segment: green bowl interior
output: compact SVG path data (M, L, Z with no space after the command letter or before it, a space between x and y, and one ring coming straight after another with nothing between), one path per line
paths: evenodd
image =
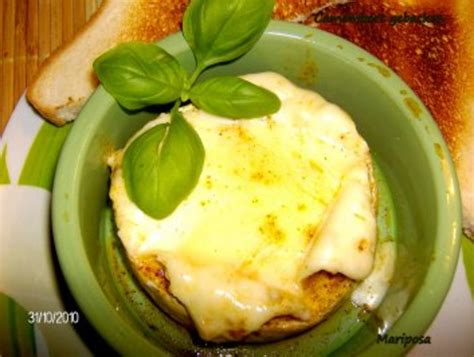
M359 131L368 143L384 176L393 200L396 223L397 255L395 275L388 293L379 311L393 317L395 324L388 332L392 335L421 335L435 316L449 287L458 256L460 228L459 194L452 163L442 137L426 109L411 90L390 70L366 52L342 39L322 31L288 23L272 22L269 28L253 50L233 63L211 69L205 76L220 74L241 74L264 71L276 71L303 87L315 90L347 111L355 121ZM57 170L53 195L53 220L55 243L61 266L71 290L87 317L103 337L115 348L123 353L182 352L198 351L216 348L223 352L239 350L259 354L270 353L283 348L303 353L333 353L362 352L376 354L388 347L401 354L404 345L385 345L375 343L380 327L376 313L364 318L347 303L327 321L306 334L272 344L249 346L213 347L200 343L160 312L151 312L145 308L149 302L130 279L119 288L108 287L109 276L104 265L116 264L115 268L129 274L120 256L120 248L115 242L107 248L103 238L114 234L110 224L101 224L108 201L108 171L105 158L113 149L123 147L130 136L164 108L154 108L150 111L134 113L124 110L100 87L91 98L76 121L64 147ZM177 34L161 41L160 45L174 55L190 72L194 65L193 57L181 35ZM143 321L143 311L158 321ZM142 318L136 310L137 303L142 309Z

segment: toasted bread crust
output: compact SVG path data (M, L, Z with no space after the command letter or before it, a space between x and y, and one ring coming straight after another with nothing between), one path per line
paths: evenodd
M156 304L169 315L189 329L193 327L193 323L184 305L175 297L170 293L169 288L170 283L166 275L166 270L163 264L158 261L155 256L150 256L140 259L136 259L129 257L132 269L139 281L142 287L147 291L149 295Z
M257 331L246 337L244 341L251 342L259 342L274 341L303 332L325 320L344 301L355 286L355 282L341 274L332 274L325 271L320 271L310 276L303 281L304 292L307 305L311 307L311 316L309 320L305 321L297 319L291 316L280 316L272 319L266 323Z
M75 119L80 110L99 83L92 69L93 62L99 55L121 42L137 40L152 42L179 30L182 16L188 1L184 0L104 0L98 10L73 39L59 47L41 66L35 78L28 88L26 95L28 100L41 115L51 122L57 125L62 125Z
M88 97L79 97L75 96L73 91L68 91L67 86L60 88L62 91L66 90L65 97L61 95L55 98L51 98L47 96L51 86L60 80L62 68L58 68L61 64L61 57L75 50L77 43L86 37L100 22L107 14L113 1L108 0L104 0L99 8L91 18L78 32L74 37L60 46L42 63L32 82L28 87L26 93L26 98L43 117L56 125L62 126L68 121L60 113L60 109L72 107L80 109ZM79 72L76 78L68 78L69 81L77 80L83 82L84 87L89 88L93 91L98 84L97 79L93 76L91 71L84 68L74 68ZM77 110L71 109L75 112Z
M303 281L306 305L310 308L310 316L308 320L302 320L289 316L278 316L268 321L257 331L249 335L241 331L231 331L234 341L257 342L267 342L277 340L300 333L316 325L328 317L354 288L355 282L341 274L332 274L322 271L310 276ZM185 307L171 293L169 289L170 283L166 276L166 268L153 256L136 259L130 258L132 269L141 284L155 303L170 316L189 329L193 329L194 325ZM213 342L229 342L225 340L217 340Z
M377 15L384 15L386 20L375 23L351 22L321 23L314 17L309 17L306 23L336 34L343 37L367 50L393 69L416 93L431 112L446 140L456 166L462 193L463 207L463 224L465 233L474 238L474 144L474 67L474 37L472 33L472 20L474 16L474 2L467 0L438 1L434 0L415 0L407 1L389 0L382 2L376 2L369 0L359 0L343 5L324 9L324 16L340 16L352 14ZM393 16L405 14L413 15L427 15L438 16L443 20L439 23L402 22L395 24L388 20Z

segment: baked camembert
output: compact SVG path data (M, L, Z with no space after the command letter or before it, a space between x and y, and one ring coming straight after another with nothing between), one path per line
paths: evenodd
M121 170L124 149L114 153L109 162L112 169L111 195L119 235L138 278L146 289L162 308L183 324L195 327L202 338L209 341L270 340L298 332L316 324L327 316L351 290L355 281L362 280L371 272L376 242L376 189L373 181L371 156L367 145L346 113L314 92L298 88L283 77L274 73L262 73L243 76L246 80L273 91L281 100L281 110L270 116L247 120L232 120L211 115L189 105L180 109L187 120L197 131L205 147L206 155L203 171L196 187L171 215L161 220L156 220L146 215L128 198ZM163 114L143 128L135 137L155 125L169 121L169 114Z

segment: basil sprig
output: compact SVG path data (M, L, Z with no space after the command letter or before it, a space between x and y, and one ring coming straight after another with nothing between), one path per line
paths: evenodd
M140 109L150 105L170 103L178 99L187 83L187 73L178 61L170 54L158 46L137 42L130 42L121 44L102 55L93 62L94 69L104 88L124 107L131 110Z
M197 63L197 73L212 65L233 60L241 56L250 50L262 35L271 18L274 0L193 0L185 12L183 24L183 33L186 40L193 52Z
M123 175L127 191L130 199L139 205L140 209L150 216L158 219L166 217L174 211L181 201L187 197L197 183L203 166L205 153L203 145L198 135L192 126L188 124L176 105L171 112L171 120L169 124L160 124L145 132L133 141L125 152L123 162Z
M190 92L190 98L193 104L209 113L235 119L243 119L254 118L278 111L280 107L280 100L274 93L238 77L224 76L208 79L193 86Z
M126 148L123 161L123 176L128 196L143 212L157 219L161 219L171 214L196 186L203 168L205 153L203 145L197 133L178 110L181 103L189 100L197 107L210 113L233 119L248 119L272 114L279 110L281 104L279 99L274 93L238 77L222 76L196 82L200 74L210 66L234 60L249 51L259 39L270 21L275 0L192 0L184 15L183 22L184 36L196 59L196 68L190 76L178 61L170 54L156 45L134 42L121 44L98 57L93 64L94 70L106 90L125 108L135 110L158 104L175 103L170 116L170 122L157 125L139 136Z

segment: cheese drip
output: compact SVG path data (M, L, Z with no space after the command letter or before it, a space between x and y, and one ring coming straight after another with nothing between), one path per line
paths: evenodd
M181 109L186 118L199 134L205 147L206 155L203 171L197 186L187 199L169 216L161 220L152 219L139 210L126 194L121 171L122 152L118 152L111 160L113 171L111 192L119 234L129 256L136 261L151 254L164 264L170 285L169 290L184 305L191 316L201 337L207 340L232 339L236 330L246 334L257 330L274 316L291 315L304 320L309 317L302 287L302 279L321 270L343 274L357 281L367 276L372 268L376 234L374 187L371 181L371 161L368 146L358 133L350 117L337 106L329 103L316 93L298 88L283 77L274 73L262 73L244 76L247 80L271 90L278 95L282 103L280 111L270 116L248 120L231 120L207 114L190 105ZM162 114L158 119L148 124L140 133L158 124L169 121L169 114Z

